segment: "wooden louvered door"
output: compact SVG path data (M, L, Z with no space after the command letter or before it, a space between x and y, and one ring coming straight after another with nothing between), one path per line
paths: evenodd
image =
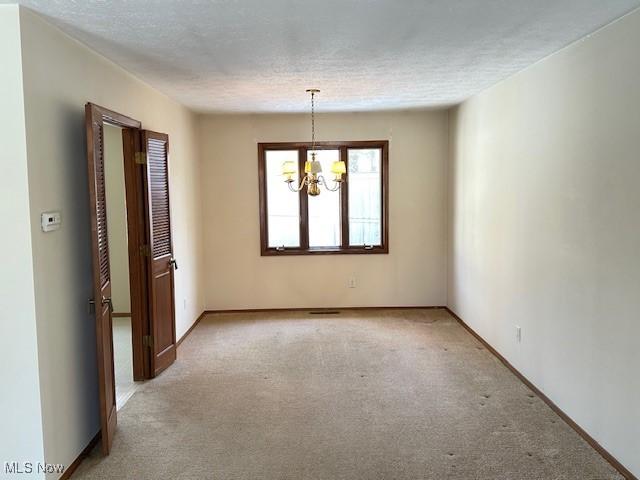
M150 251L149 258L149 317L151 337L150 345L151 353L151 373L155 376L174 362L176 357L175 311L174 290L174 270L178 267L173 255L170 214L168 171L168 154L169 150L168 135L143 130L141 143L146 161L146 179L148 227L148 234Z
M98 373L101 420L102 449L108 455L112 444L117 422L113 352L111 285L107 228L105 181L103 115L93 104L87 104L86 111L87 154L91 223L91 234L93 265L93 308L95 312L96 328Z

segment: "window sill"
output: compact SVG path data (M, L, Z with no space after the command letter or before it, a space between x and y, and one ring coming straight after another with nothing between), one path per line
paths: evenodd
M385 246L376 246L368 248L363 247L333 248L311 248L307 249L295 248L286 248L283 250L279 250L275 248L268 248L261 251L261 256L284 256L295 255L299 256L304 255L332 255L355 254L388 254L388 248Z

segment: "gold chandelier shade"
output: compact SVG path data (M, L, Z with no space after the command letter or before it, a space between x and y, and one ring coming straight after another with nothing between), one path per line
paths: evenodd
M337 178L341 178L342 175L346 174L346 165L344 161L334 161L332 165L331 171L336 177Z

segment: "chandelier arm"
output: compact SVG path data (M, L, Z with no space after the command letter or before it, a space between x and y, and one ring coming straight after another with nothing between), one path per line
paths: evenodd
M293 181L287 182L288 187L291 192L297 193L299 192L303 189L307 182L307 178L305 175L301 180L299 186L297 187L293 187Z
M325 176L319 176L319 183L323 185L329 191L334 192L339 190L342 182L340 182L333 180L333 184L334 184L333 188L329 186L328 182L327 181L324 177Z
M288 183L288 187L290 191L294 193L298 193L302 188L294 187L292 186L292 182L286 182Z

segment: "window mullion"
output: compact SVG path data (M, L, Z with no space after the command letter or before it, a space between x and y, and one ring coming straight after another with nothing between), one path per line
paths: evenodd
M340 187L341 203L341 248L345 249L349 248L349 216L348 193L348 174L349 170L348 161L348 150L346 146L342 146L340 149L340 159L345 162L346 168L346 172L344 176L344 180Z
M307 189L306 185L299 193L300 225L300 248L307 251L309 247L309 235L308 212L308 202ZM307 156L307 148L302 146L299 150L299 157L298 161L300 177L299 182L305 175L304 168Z
M381 196L382 194L381 203L381 244L388 252L388 232L389 212L388 208L389 182L388 176L389 172L388 155L389 155L388 148L388 143L387 143L381 147Z

